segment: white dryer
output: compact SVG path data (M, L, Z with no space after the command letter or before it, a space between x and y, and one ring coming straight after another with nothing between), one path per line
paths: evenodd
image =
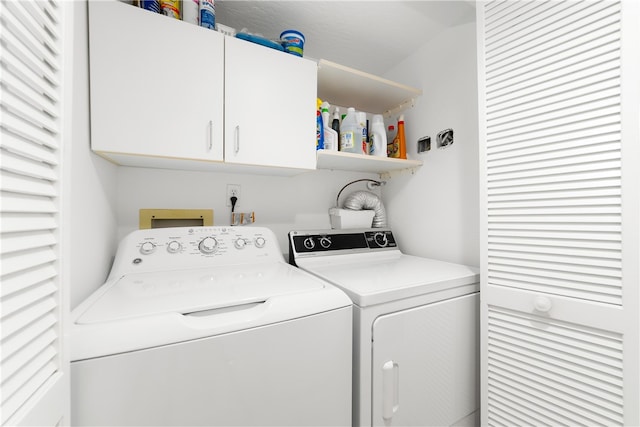
M479 391L479 271L472 267L403 254L399 249L390 229L293 231L289 233L289 258L291 263L343 289L354 301L354 393L353 398L354 426L430 426L473 425L478 422Z
M343 292L321 280L286 263L272 231L259 227L196 227L141 230L131 233L120 243L112 270L106 283L73 311L70 331L72 399L72 425L171 425L280 426L351 425L352 303Z

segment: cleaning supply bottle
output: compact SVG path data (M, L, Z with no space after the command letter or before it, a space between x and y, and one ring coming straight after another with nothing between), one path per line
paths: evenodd
M343 118L340 129L340 145L339 147L340 151L355 153L362 153L361 143L362 143L361 129L358 124L355 109L349 106L346 116Z
M402 114L398 120L398 128L397 133L393 141L393 151L391 157L402 159L406 159L406 145L404 116Z
M376 156L383 157L387 157L387 139L382 115L377 114L373 116L371 128L370 139L370 154Z
M333 115L333 119L331 125L332 129L336 131L339 136L340 132L340 122L339 107L335 107L335 109Z
M394 124L390 124L387 129L386 138L387 136L387 157L392 157L393 145L393 141L395 137L396 133L395 126Z
M316 150L324 149L324 133L323 122L320 109L322 102L318 97L317 99L316 122Z
M324 149L326 150L337 151L339 143L338 140L338 134L335 130L331 128L329 121L329 114L330 104L326 101L321 104L321 113L323 121L324 137Z
M369 154L369 150L367 140L368 138L366 114L365 112L357 112L356 114L360 135L361 135L360 154Z

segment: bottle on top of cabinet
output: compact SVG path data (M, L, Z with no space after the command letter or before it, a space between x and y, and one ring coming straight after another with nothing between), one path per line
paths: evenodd
M211 29L215 29L215 0L199 0L199 25L206 28Z

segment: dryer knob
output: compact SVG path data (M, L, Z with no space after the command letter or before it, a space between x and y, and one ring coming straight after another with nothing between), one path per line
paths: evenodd
M330 238L325 236L320 239L320 243L322 247L326 249L330 247L331 245L331 240Z
M199 244L199 249L202 253L209 254L210 254L216 251L218 244L217 240L213 237L205 237Z
M309 237L304 240L304 246L305 248L310 250L314 248L315 246L315 244L312 237Z
M255 240L255 246L258 248L262 248L265 246L266 242L265 238L263 237L257 237Z
M387 236L385 233L376 233L374 236L374 240L379 247L386 247L388 243Z
M156 247L154 243L150 242L144 242L140 247L140 252L143 254L150 254L154 251Z

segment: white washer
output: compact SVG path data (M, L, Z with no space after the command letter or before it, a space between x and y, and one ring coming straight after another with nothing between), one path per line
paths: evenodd
M352 303L343 292L321 280L286 263L273 233L263 227L196 227L138 230L125 237L119 246L113 267L106 283L72 312L71 342L72 425L227 425L260 426L351 425Z
M353 426L428 426L473 425L478 422L479 392L479 332L478 321L479 299L479 270L472 267L403 254L398 248L391 230L364 230L292 231L289 235L289 257L291 263L343 289L354 301L354 365Z

